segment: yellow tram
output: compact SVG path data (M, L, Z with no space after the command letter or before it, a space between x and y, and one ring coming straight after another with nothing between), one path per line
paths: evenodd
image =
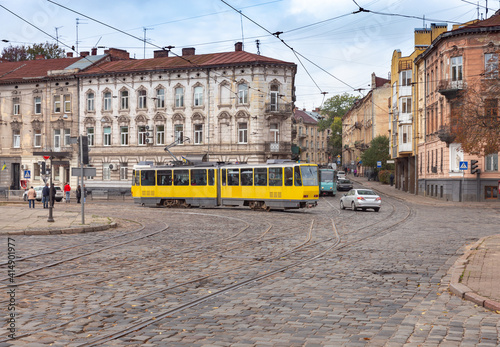
M292 209L316 207L319 195L318 174L317 165L297 163L290 161L285 161L280 163L264 164L235 164L203 163L199 165L189 166L184 165L172 166L136 165L133 171L132 194L135 203L148 206L185 207L245 206L255 209Z

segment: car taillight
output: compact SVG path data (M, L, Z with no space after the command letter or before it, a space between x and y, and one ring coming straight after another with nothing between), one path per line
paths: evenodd
M362 197L357 197L358 200L366 200Z
M380 201L381 199L382 198L378 197L377 196L376 201Z

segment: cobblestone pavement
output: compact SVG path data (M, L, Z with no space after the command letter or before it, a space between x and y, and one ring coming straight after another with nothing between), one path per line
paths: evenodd
M15 236L16 255L21 258L42 253L48 254L16 262L16 287L16 340L7 339L7 325L2 326L3 345L30 346L128 345L133 346L493 346L499 345L500 315L448 293L449 268L468 246L480 238L498 232L498 214L494 209L448 206L417 205L384 196L381 212L339 210L339 196L321 198L318 207L310 210L286 212L257 212L244 209L155 209L139 207L126 203L89 204L87 213L104 214L118 222L117 228L91 234ZM2 263L2 292L6 292L7 267ZM0 300L7 316L8 296L0 296ZM7 246L7 237L2 237L4 250ZM114 333L116 338L105 338Z

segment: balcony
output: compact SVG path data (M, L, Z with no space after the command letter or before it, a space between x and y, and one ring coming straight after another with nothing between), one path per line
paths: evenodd
M265 117L268 118L273 116L277 116L282 117L285 119L291 116L292 114L293 108L293 104L291 103L266 103L265 106Z
M438 85L438 92L447 98L448 100L456 98L461 90L465 89L466 85L466 83L462 80L457 81L441 80Z
M291 152L291 143L289 142L266 142L265 145L265 153L282 154L290 154Z

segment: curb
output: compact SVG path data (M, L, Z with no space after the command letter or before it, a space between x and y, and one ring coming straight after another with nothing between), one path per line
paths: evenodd
M48 235L69 234L73 234L94 232L107 230L111 228L115 228L119 225L115 222L105 225L87 226L81 226L65 228L57 229L28 229L24 230L8 231L5 233L0 233L6 235L28 235L32 236L37 235Z
M478 294L465 285L460 283L460 279L466 266L468 259L483 242L488 236L482 238L468 248L464 254L456 260L450 269L451 271L451 277L449 287L450 292L464 300L470 301L477 305L492 311L500 311L500 303L496 301L482 296Z

